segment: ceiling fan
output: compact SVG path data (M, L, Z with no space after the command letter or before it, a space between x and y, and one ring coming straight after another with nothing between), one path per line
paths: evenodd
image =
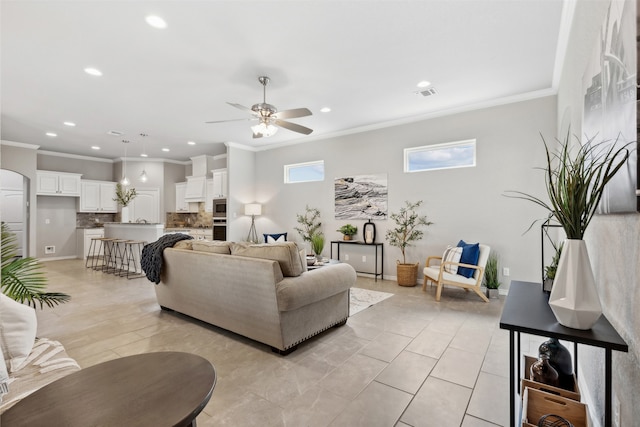
M281 111L278 111L276 107L270 104L266 103L266 87L270 80L268 76L261 76L257 79L263 86L263 102L255 104L250 108L241 105L236 103L226 102L230 105L241 110L250 112L254 116L250 118L213 121L208 121L204 123L218 123L249 120L252 121L256 120L260 123L251 127L253 134L253 138L269 137L275 134L280 127L296 132L308 135L314 130L285 120L284 119L298 118L312 115L311 111L306 108L299 108Z

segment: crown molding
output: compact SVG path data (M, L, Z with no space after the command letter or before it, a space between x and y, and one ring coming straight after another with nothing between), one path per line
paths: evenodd
M0 145L12 146L21 148L38 150L40 146L38 145L29 144L11 141L5 140L0 140Z

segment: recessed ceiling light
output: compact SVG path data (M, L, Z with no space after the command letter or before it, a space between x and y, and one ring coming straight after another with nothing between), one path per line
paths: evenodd
M187 144L190 145L196 145L196 142L192 141L188 141Z
M145 157L145 158L149 156L145 153L140 154L141 157Z
M88 67L83 70L88 74L94 76L102 76L102 72L96 68Z
M431 82L427 81L420 81L417 85L418 88L425 88L431 85Z
M162 151L164 152L168 152L171 150L168 148L162 148Z
M98 146L91 146L91 149L95 150L99 150L102 148Z
M57 137L57 134L53 132L47 132L46 135L50 137Z
M155 28L162 29L166 28L167 27L167 23L161 17L153 15L148 15L145 19L148 24L149 25Z
M331 111L331 108L327 107L324 107L319 110L323 113L327 113Z
M68 121L63 122L64 125L71 127L75 127L76 125L75 123Z

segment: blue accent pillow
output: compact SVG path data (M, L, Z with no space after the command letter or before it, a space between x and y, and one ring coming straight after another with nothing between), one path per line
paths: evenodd
M282 233L268 234L263 234L265 244L266 243L272 243L283 242L287 241L287 232Z
M479 243L472 244L468 244L463 241L465 240L460 240L456 246L463 248L460 263L468 264L473 265L477 265L479 257ZM476 270L466 267L459 267L457 273L467 278L471 278L474 274Z

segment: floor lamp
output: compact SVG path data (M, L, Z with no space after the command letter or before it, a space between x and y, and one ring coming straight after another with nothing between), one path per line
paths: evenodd
M262 205L253 203L255 204L246 204L244 207L245 215L251 215L251 226L246 240L254 243L258 243L258 237L255 225L255 215L261 215Z

